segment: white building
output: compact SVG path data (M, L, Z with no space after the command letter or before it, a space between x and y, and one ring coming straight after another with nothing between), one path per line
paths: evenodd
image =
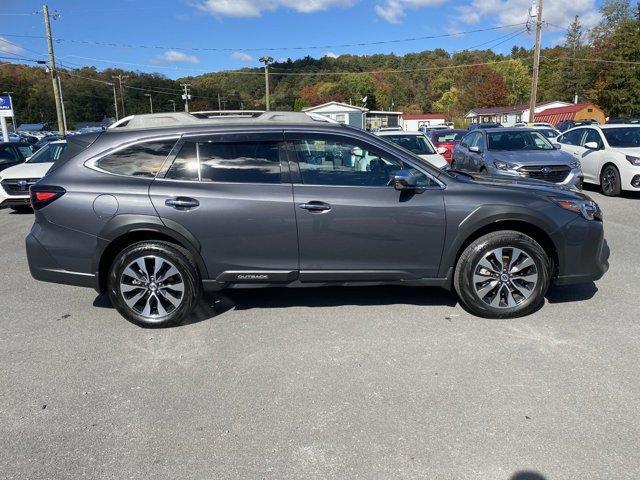
M465 119L472 123L498 122L505 126L512 126L516 123L521 122L528 122L530 109L528 104L521 104L516 106L504 107L499 107L477 108L470 111L465 115ZM550 101L536 104L535 113L539 113L547 109L568 106L572 103L557 101Z
M359 128L364 129L366 124L366 114L369 110L365 108L334 101L332 101L320 105L303 109L303 112L319 114L327 117L340 123L345 124Z
M444 114L428 114L403 114L403 129L406 131L417 131L423 126L444 125L446 122Z

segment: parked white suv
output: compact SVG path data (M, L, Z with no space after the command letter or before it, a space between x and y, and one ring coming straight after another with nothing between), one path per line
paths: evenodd
M577 127L566 131L557 138L562 150L572 154L576 159L580 160L584 176L584 182L599 185L606 196L619 196L622 190L631 191L640 191L640 125L625 124L597 125L593 124Z
M29 188L45 175L53 164L60 156L66 147L66 140L61 140L48 143L29 158L24 163L11 167L0 172L0 208L12 208L15 212L29 208L30 203L29 196Z

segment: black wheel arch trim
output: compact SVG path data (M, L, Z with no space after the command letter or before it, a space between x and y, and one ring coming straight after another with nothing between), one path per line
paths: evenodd
M107 222L98 234L98 247L93 259L92 266L97 278L101 278L100 265L104 254L112 243L125 236L138 233L156 233L171 239L178 244L188 250L197 266L202 279L209 279L208 272L201 254L201 246L197 239L187 230L177 223L169 220L163 220L158 217L150 215L128 214L122 214L114 217ZM101 291L104 286L100 281L98 287Z
M551 241L559 259L561 259L563 250L560 230L556 224L550 221L546 221L542 215L532 215L530 210L523 206L505 205L481 205L463 219L457 227L449 227L446 237L445 244L439 270L439 276L443 277L454 267L463 247L471 239L476 237L476 233L494 226L499 227L499 223L505 223L505 229L515 229L508 222L515 223L527 224L546 235Z

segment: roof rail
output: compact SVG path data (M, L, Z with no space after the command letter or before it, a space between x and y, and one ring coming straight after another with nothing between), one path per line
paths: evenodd
M109 130L118 129L143 129L190 125L215 125L233 123L273 122L296 123L320 122L337 124L337 122L325 116L313 113L280 111L252 112L251 116L243 115L214 115L207 111L190 113L186 112L173 112L133 115L123 118L109 126Z

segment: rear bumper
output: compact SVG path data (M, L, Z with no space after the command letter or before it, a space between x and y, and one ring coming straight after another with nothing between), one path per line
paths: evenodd
M8 197L6 198L0 198L0 209L5 208L30 206L30 201L29 197Z
M91 274L66 270L59 265L31 232L26 239L26 251L30 272L34 279L47 282L94 288L97 288L97 278L95 274Z

